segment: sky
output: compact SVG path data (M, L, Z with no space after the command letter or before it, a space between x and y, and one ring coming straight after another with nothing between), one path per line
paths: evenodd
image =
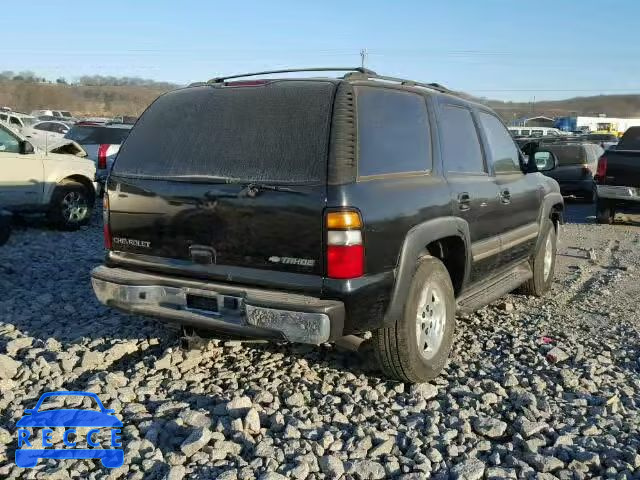
M223 75L269 69L327 66L360 66L360 49L367 49L365 66L381 74L443 84L449 88L492 99L527 101L620 93L640 93L640 0L565 0L369 1L352 0L292 1L121 0L52 2L48 0L31 0L27 2L2 2L3 54L0 61L0 70L30 70L51 80L62 76L70 80L85 75L135 76L183 84Z

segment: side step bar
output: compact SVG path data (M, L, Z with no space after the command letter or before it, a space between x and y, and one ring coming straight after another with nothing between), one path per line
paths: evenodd
M505 273L491 279L486 283L480 285L467 292L457 299L457 311L465 313L470 313L494 301L515 289L525 282L533 277L533 273L528 262L523 262Z

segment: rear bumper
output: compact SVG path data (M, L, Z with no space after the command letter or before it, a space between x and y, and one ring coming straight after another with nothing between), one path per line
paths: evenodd
M592 191L595 184L592 178L583 180L567 181L562 181L558 182L563 195L576 194L591 194Z
M226 334L269 339L279 339L303 343L318 344L337 339L343 335L345 309L342 301L326 300L308 296L219 283L214 283L169 276L135 272L123 269L101 266L94 269L91 274L94 292L101 303L129 313L143 315L200 328L215 330Z
M598 197L603 199L614 200L618 200L628 202L640 202L640 188L622 186L604 185L598 185L597 187Z

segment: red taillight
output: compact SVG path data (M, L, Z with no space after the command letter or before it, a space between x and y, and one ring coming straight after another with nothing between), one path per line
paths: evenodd
M595 179L597 183L604 183L606 175L607 167L607 159L605 155L604 155L599 158L596 173Z
M110 146L109 144L100 144L98 150L98 169L106 169L107 167L107 153Z
M364 274L364 249L362 245L342 246L333 246L329 245L327 248L327 273L330 278L341 279L348 279L360 277Z
M105 223L103 228L104 238L104 243L105 249L110 250L111 250L112 246L110 227L108 223Z
M352 279L364 275L364 249L362 235L362 221L360 215L353 211L338 211L336 212L328 212L326 217L327 235L327 277L337 279Z
M248 81L240 81L226 82L225 81L224 86L233 87L241 87L260 86L268 84L268 80L250 80Z

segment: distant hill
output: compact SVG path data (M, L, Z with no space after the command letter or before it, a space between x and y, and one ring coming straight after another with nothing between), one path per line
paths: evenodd
M159 95L171 89L172 85L159 83L154 85L94 85L88 86L27 82L16 80L3 80L0 76L0 106L8 106L16 110L29 112L35 109L46 108L56 108L68 110L77 115L97 116L138 115ZM523 102L508 102L486 99L474 99L495 109L508 124L515 118L536 115L543 115L551 117L574 114L583 115L592 115L605 114L611 117L640 117L640 95L602 95L589 97L579 97L557 101L541 101L534 104ZM111 77L95 77L100 81Z
M534 104L522 102L507 102L483 99L477 100L496 110L506 122L522 117L542 115L550 117L565 116L574 114L588 116L597 116L604 113L609 117L634 118L640 117L640 95L628 95L605 95L586 97L579 97L556 101L541 101Z
M48 108L55 109L62 109L70 111L75 115L94 116L139 115L156 98L170 88L164 87L140 86L85 86L26 82L11 80L0 82L0 106L8 106L17 111L30 112L36 109Z

